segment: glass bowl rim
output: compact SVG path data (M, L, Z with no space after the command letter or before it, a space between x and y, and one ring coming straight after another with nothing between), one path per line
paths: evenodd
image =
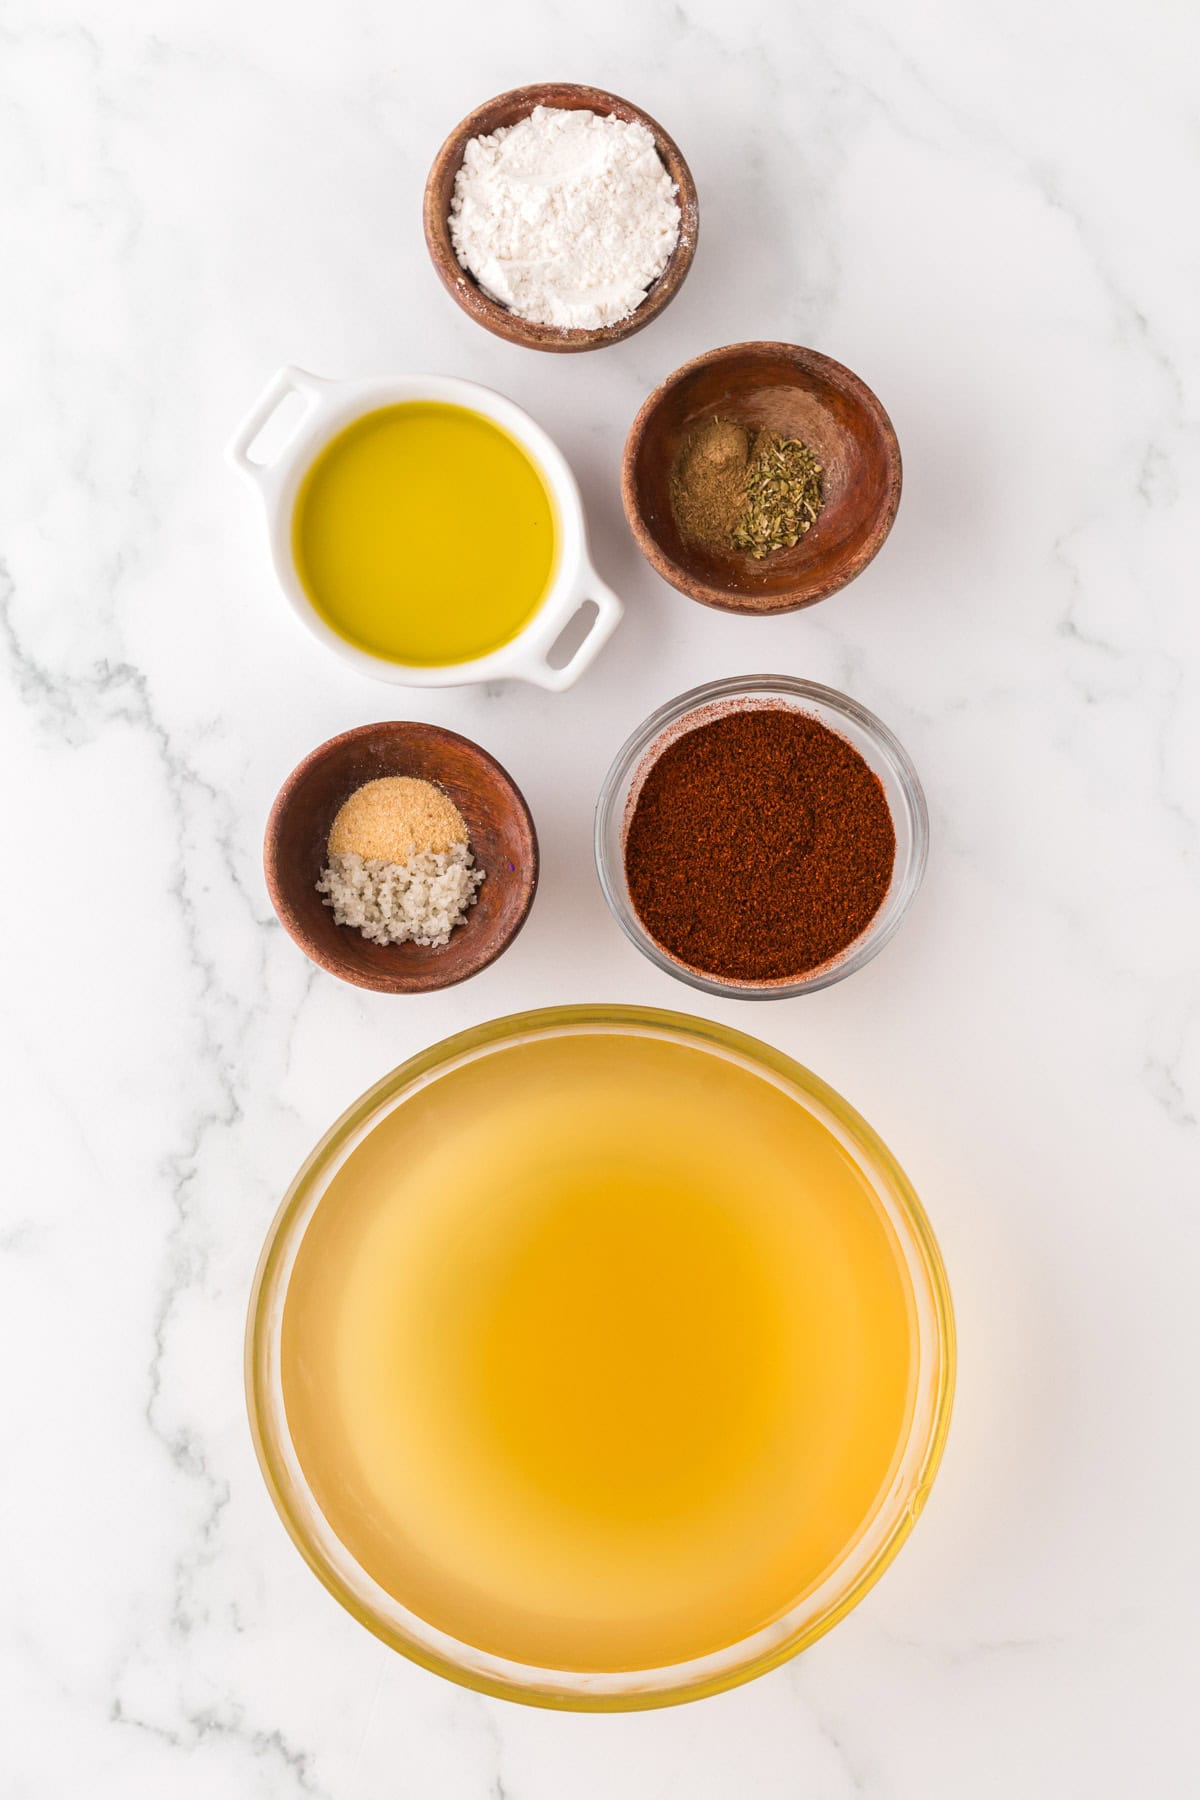
M695 989L717 997L756 1001L787 999L821 991L863 968L890 942L907 915L924 877L929 851L929 814L922 784L910 756L890 728L872 711L839 690L799 677L762 673L717 679L691 688L663 703L634 729L616 754L604 778L595 806L593 842L597 875L608 909L630 942L659 969ZM675 961L648 933L624 894L623 869L613 868L607 841L617 805L623 809L630 782L657 737L689 713L722 700L752 699L757 695L811 702L857 725L895 775L912 835L911 853L898 887L886 896L879 912L856 941L839 957L794 980L760 984L721 980Z
M622 1004L576 1004L515 1013L454 1034L406 1060L361 1095L320 1139L291 1182L265 1238L248 1305L244 1358L246 1401L254 1449L271 1499L294 1544L315 1575L349 1614L391 1648L427 1669L477 1692L557 1710L609 1712L655 1708L720 1693L781 1664L824 1634L858 1603L893 1561L924 1507L948 1436L956 1367L954 1315L947 1277L935 1235L918 1197L892 1153L856 1110L809 1069L757 1038L697 1016ZM614 1675L538 1669L484 1653L426 1626L431 1642L415 1640L382 1617L321 1550L300 1516L296 1498L320 1514L290 1447L278 1371L278 1330L290 1272L303 1231L337 1168L393 1105L458 1065L525 1038L581 1030L648 1031L739 1059L761 1075L800 1092L830 1116L823 1121L877 1173L873 1193L885 1185L912 1238L908 1253L899 1245L914 1289L923 1281L930 1341L917 1340L917 1396L900 1460L913 1451L912 1467L898 1470L875 1515L821 1587L830 1587L861 1544L871 1543L870 1554L826 1603L790 1630L784 1629L812 1595L771 1628L693 1662ZM923 1359L928 1387L924 1418L920 1416ZM871 1542L871 1529L883 1518L887 1528ZM773 1632L773 1641L751 1652L749 1647Z

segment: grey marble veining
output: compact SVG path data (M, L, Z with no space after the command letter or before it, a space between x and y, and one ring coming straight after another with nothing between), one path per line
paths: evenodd
M10 857L3 953L6 1178L0 1197L0 1691L3 1800L210 1800L677 1800L1004 1800L1190 1793L1200 1472L1195 1451L1200 666L1193 524L1200 476L1195 12L1166 0L1137 11L1025 0L871 0L850 10L771 0L411 8L12 0L0 20L0 161L5 253L0 288L0 739ZM258 1478L242 1409L241 1336L250 1277L274 1205L313 1140L359 1091L415 1048L486 1017L570 996L692 1006L693 997L639 960L608 918L590 867L590 807L613 751L650 707L698 680L773 666L841 685L888 719L925 778L935 834L927 884L902 934L855 980L805 1001L759 1010L704 1006L810 1062L872 1120L908 1168L941 1236L958 1307L961 1379L948 1457L918 1531L886 1578L832 1635L776 1674L698 1707L608 1720L551 1715L476 1698L404 1664L343 1616L294 1555ZM604 659L567 697L514 688L402 695L337 666L294 626L274 588L255 506L222 462L222 446L272 369L287 360L333 375L438 368L500 387L544 423L580 475L598 567L628 606ZM695 609L654 580L624 529L616 474L623 436L646 390L690 354L755 335L815 344L861 371L893 415L905 458L905 497L890 543L852 589L807 615L750 623ZM351 991L307 966L272 917L258 866L262 823L282 775L332 731L407 712L478 736L529 795L544 846L543 884L528 928L508 956L465 987L409 1004ZM425 169L450 125L488 94L549 76L593 81L638 98L678 139L698 180L703 228L694 270L674 305L640 337L596 357L538 357L486 337L450 305L429 270L418 219Z

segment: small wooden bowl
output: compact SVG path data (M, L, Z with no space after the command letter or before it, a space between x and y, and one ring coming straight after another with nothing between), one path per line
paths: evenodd
M453 299L475 321L493 334L524 347L551 352L576 352L600 348L626 338L648 325L674 297L692 264L698 235L698 201L693 177L676 143L653 118L617 95L593 87L566 83L531 84L505 93L480 106L454 129L436 156L425 186L423 211L425 239L437 274ZM458 261L449 232L450 205L456 178L468 141L525 119L536 106L572 110L588 110L641 124L653 135L659 156L675 184L681 215L679 241L665 268L640 305L624 321L593 329L570 329L528 322L487 296Z
M744 614L767 615L799 609L828 597L860 574L885 541L898 509L902 480L900 451L890 419L873 392L847 368L818 352L784 343L753 342L713 350L683 365L647 398L630 429L623 458L622 495L628 521L641 551L659 574L682 593L711 607ZM676 523L671 500L672 476L680 453L695 428L715 414L803 439L823 466L824 505L815 523L794 547L756 560L748 553L685 541Z
M380 992L402 994L426 993L459 983L490 965L517 936L530 910L537 887L539 856L535 830L525 799L504 769L483 749L455 732L419 722L390 722L361 727L332 738L309 754L285 781L272 807L264 837L264 872L271 903L289 935L312 961L347 982ZM335 814L353 791L370 779L401 775L427 779L445 789L466 822L477 866L487 871L476 902L445 946L377 945L352 928L338 925L316 890Z

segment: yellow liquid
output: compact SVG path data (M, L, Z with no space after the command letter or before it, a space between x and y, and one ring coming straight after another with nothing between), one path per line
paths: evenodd
M431 1624L486 1651L542 1667L596 1672L647 1669L714 1652L779 1617L822 1580L868 1521L894 1469L910 1418L914 1369L911 1294L891 1227L853 1163L821 1122L764 1079L712 1053L647 1037L583 1034L506 1048L435 1081L379 1124L336 1175L303 1237L284 1306L281 1371L287 1420L302 1468L332 1529L378 1583Z
M493 422L468 409L447 404L416 402L384 407L361 417L329 443L305 476L293 512L292 547L301 583L320 614L339 635L371 653L410 665L431 666L467 661L494 651L517 635L539 606L551 584L556 558L556 527L551 497L537 468L519 445Z

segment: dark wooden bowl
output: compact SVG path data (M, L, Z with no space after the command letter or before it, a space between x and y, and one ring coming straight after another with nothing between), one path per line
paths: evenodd
M713 350L680 367L647 398L633 423L623 455L622 492L626 514L638 546L658 573L682 593L709 606L738 613L765 615L799 609L828 597L859 575L885 541L898 509L902 479L900 451L890 419L872 391L849 369L816 351L783 343L754 342ZM803 439L823 464L824 504L816 522L794 547L755 560L748 552L698 545L682 538L671 505L672 473L691 431L715 413Z
M507 948L523 926L536 893L539 859L536 832L524 798L505 770L483 748L454 732L419 722L388 722L348 731L319 746L287 777L272 807L264 837L264 872L271 903L289 935L312 961L347 982L383 993L414 994L449 987L483 970ZM401 775L426 779L442 787L458 808L467 826L477 866L487 871L475 904L444 946L377 945L353 928L337 925L315 888L326 859L328 834L338 809L356 788L374 778Z
M483 104L456 127L437 154L426 183L423 210L425 239L436 271L450 295L469 316L493 334L525 347L550 352L579 352L613 344L644 328L663 310L681 286L693 259L698 235L698 201L693 177L676 143L653 118L618 95L585 85L547 82L511 90ZM681 216L679 241L661 276L648 291L646 298L627 319L596 329L571 329L527 322L484 294L471 274L460 265L452 245L449 228L450 204L456 175L462 163L466 144L473 138L519 122L537 106L591 111L642 124L654 137L659 155L676 186Z

